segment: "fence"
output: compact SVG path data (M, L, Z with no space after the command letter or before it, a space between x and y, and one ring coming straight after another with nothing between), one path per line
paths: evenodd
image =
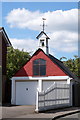
M64 84L54 83L52 86L45 91L41 92L37 92L37 99L36 110L41 111L51 109L62 107L71 106L71 89L70 84Z

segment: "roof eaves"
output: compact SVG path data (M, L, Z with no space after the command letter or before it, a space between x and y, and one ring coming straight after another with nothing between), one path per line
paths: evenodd
M7 43L7 47L13 46L12 45L5 31L4 27L0 27L0 32L2 32L4 36L6 41L5 42Z
M38 40L39 37L42 33L45 34L48 39L50 39L44 31L39 32L41 33L36 37Z

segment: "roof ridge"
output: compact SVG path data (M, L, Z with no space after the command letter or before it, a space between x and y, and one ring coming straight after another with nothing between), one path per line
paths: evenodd
M46 38L50 39L47 34L43 31L42 30L36 38L38 39L41 34L43 33L48 37Z
M64 63L52 55L50 53L49 55L57 60L62 63Z

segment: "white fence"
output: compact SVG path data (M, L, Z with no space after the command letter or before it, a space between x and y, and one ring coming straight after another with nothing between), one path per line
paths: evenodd
M45 91L41 92L37 92L37 99L36 110L38 111L42 111L46 110L51 109L62 107L72 106L71 105L71 88L70 84L64 84L54 83L52 86Z

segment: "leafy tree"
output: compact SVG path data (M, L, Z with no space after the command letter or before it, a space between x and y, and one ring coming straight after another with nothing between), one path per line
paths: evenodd
M70 59L66 61L63 61L63 62L74 74L80 78L80 58L79 57L75 55L73 59Z
M8 50L7 57L7 76L8 80L22 67L29 59L30 58L30 54L28 52L24 52L24 50L20 51L19 49L15 49L12 47L8 47L8 48L7 52Z

